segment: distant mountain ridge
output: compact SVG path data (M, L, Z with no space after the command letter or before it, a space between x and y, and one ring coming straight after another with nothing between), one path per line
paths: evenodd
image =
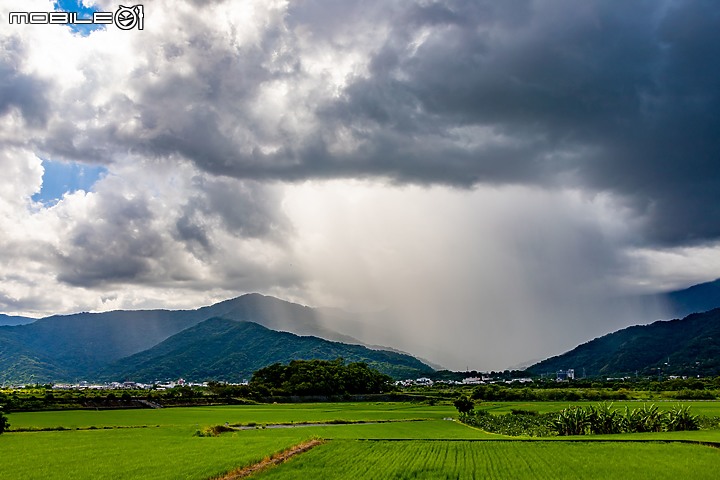
M580 375L584 369L586 375L618 376L650 373L720 375L720 334L717 319L720 306L720 278L713 281L691 286L685 289L643 297L644 302L663 305L668 317L676 320L657 321L649 325L632 326L582 344L570 351L533 364L527 370L534 373L550 373L571 368L576 369L576 375Z
M546 359L526 369L535 374L553 373L559 370L574 369L577 375L584 371L587 376L599 376L652 375L656 374L675 375L692 375L711 376L720 375L720 308L705 312L692 314L681 320L658 321L648 325L632 326L587 342L564 354Z
M11 316L0 314L0 326L14 326L28 324L37 320L32 318L17 316Z
M311 308L258 294L249 294L195 310L163 310L119 311L50 316L26 325L0 326L0 382L41 382L87 380L94 378L110 364L152 348L169 338L212 317L243 322L253 322L271 329L281 330L299 335L310 335L331 340L341 340L356 344L361 342L324 327L320 320L320 314Z
M670 292L664 295L666 301L673 317L683 317L692 313L698 313L711 310L720 307L720 278L710 282L694 285L685 289Z

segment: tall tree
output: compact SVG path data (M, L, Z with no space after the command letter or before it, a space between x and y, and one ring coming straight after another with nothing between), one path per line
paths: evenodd
M467 396L461 396L453 402L454 405L460 414L463 415L469 414L475 407L474 402Z
M2 411L0 411L0 434L1 434L11 425L8 423L7 416L6 418Z

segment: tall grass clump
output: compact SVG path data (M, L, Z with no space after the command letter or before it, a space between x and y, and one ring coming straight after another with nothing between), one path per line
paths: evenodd
M572 407L562 410L558 416L550 422L550 426L556 431L558 435L564 436L569 435L585 435L592 427L592 410L580 407Z
M699 430L699 420L697 416L690 414L690 406L675 405L668 413L666 424L667 431L674 431L695 430Z
M623 432L622 423L622 417L617 410L613 408L612 403L603 402L595 407L589 407L589 422L592 433L601 434L614 434Z
M216 425L214 426L206 427L201 430L197 430L194 435L200 437L216 437L223 433L235 431L235 429L231 427L224 425Z
M691 414L689 406L678 405L665 412L661 412L656 405L646 405L633 409L626 407L623 414L613 408L612 404L603 403L597 406L581 407L569 407L558 413L551 423L552 428L561 436L569 435L631 433L691 430L697 430L699 426L697 417Z

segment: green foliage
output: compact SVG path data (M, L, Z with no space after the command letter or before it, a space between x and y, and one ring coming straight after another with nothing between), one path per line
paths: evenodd
M254 373L248 386L251 390L260 392L266 391L273 395L321 395L370 394L381 393L392 388L392 378L369 367L366 363L358 362L345 364L342 358L331 361L321 360L294 360L285 365L276 363L260 369Z
M599 434L614 434L623 432L622 424L622 420L617 410L613 408L613 404L604 402L595 407L589 407L590 415L590 426L592 433Z
M656 432L663 431L663 414L660 413L657 406L655 404L648 406L644 404L641 408L631 409L628 407L625 408L625 414L622 420L624 432L640 433L643 432Z
M465 396L461 396L454 401L453 404L461 416L469 414L475 408L475 404L469 397Z
M488 432L505 435L516 436L523 436L542 437L554 435L554 433L548 426L554 414L539 414L538 412L526 413L518 413L507 415L494 415L478 409L474 414L460 419L465 423Z
M0 412L0 434L1 434L6 430L8 429L10 425L7 418L1 410Z
M557 388L557 384L553 382L550 389L541 384L534 388L526 387L519 388L494 384L476 386L472 392L472 398L487 401L573 401L588 400L592 401L615 400L624 400L629 398L627 392L600 388Z
M691 414L689 406L676 405L668 412L665 425L667 431L678 431L695 430L699 429L699 424L697 416Z
M568 436L573 435L630 433L697 430L701 424L697 416L690 414L690 407L677 405L666 411L662 411L655 405L644 405L638 408L625 407L624 412L614 407L612 403L603 403L598 405L566 407L559 412L541 414L535 411L527 411L519 409L512 409L512 414L493 415L484 410L478 410L472 415L460 416L463 422L490 432L512 435L546 436L553 435Z
M690 413L690 407L678 405L668 411L660 411L656 405L645 405L641 407L632 409L626 405L623 415L610 404L602 404L598 406L580 407L572 407L562 410L550 424L560 436L569 435L631 433L694 430L698 429L698 419Z
M519 409L512 408L514 409L511 409L511 414L516 415L528 415L535 416L539 414L539 412L535 410L531 410Z
M216 426L206 427L195 432L194 436L201 437L216 437L223 433L235 431L235 429L231 427L223 425L214 425Z
M673 398L680 400L712 400L717 398L717 391L684 389L672 395Z
M591 410L579 407L570 407L560 412L550 423L559 436L574 435L584 435L591 429Z
M697 416L695 419L697 423L698 429L709 430L720 430L720 416L707 416L703 415L701 416Z

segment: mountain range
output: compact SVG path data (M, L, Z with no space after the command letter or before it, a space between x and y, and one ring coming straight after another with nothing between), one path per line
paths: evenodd
M641 375L688 375L713 376L720 375L720 308L705 312L692 314L684 318L667 321L657 321L649 325L632 326L587 342L564 354L546 359L526 369L535 374L555 373L559 370L574 369L576 375L615 377Z
M672 375L720 375L720 310L714 310L720 308L720 278L713 281L692 286L685 289L641 297L641 303L661 305L669 318L675 320L657 321L648 325L632 326L587 342L563 354L540 361L526 368L529 372L539 374L553 374L559 370L574 369L576 375L619 377L629 375L667 374Z
M0 326L11 326L28 324L33 322L37 319L32 318L15 316L11 316L0 314Z
M38 319L0 315L0 383L114 380L150 381L171 379L236 381L248 378L256 370L272 363L300 359L331 359L342 357L349 361L363 361L395 378L407 378L427 375L434 369L426 362L391 348L364 344L352 336L337 332L329 324L356 335L362 331L362 322L341 310L312 308L258 294L249 294L195 310L150 310L58 315ZM656 296L647 300L664 304L671 314L684 315L694 312L682 320L658 321L652 324L629 327L585 343L564 354L541 361L528 368L531 373L550 373L571 368L589 375L615 376L656 373L720 375L720 309L710 310L720 306L720 284L719 280Z
M291 359L327 359L339 357L355 361L362 359L382 371L396 377L414 376L430 372L432 368L407 354L363 346L358 340L335 332L323 326L320 312L312 308L257 294L249 294L195 310L163 310L119 311L50 316L24 325L0 326L0 382L50 382L105 379L141 381L161 380L183 377L189 380L234 380L246 378L256 369L271 363L287 361Z

